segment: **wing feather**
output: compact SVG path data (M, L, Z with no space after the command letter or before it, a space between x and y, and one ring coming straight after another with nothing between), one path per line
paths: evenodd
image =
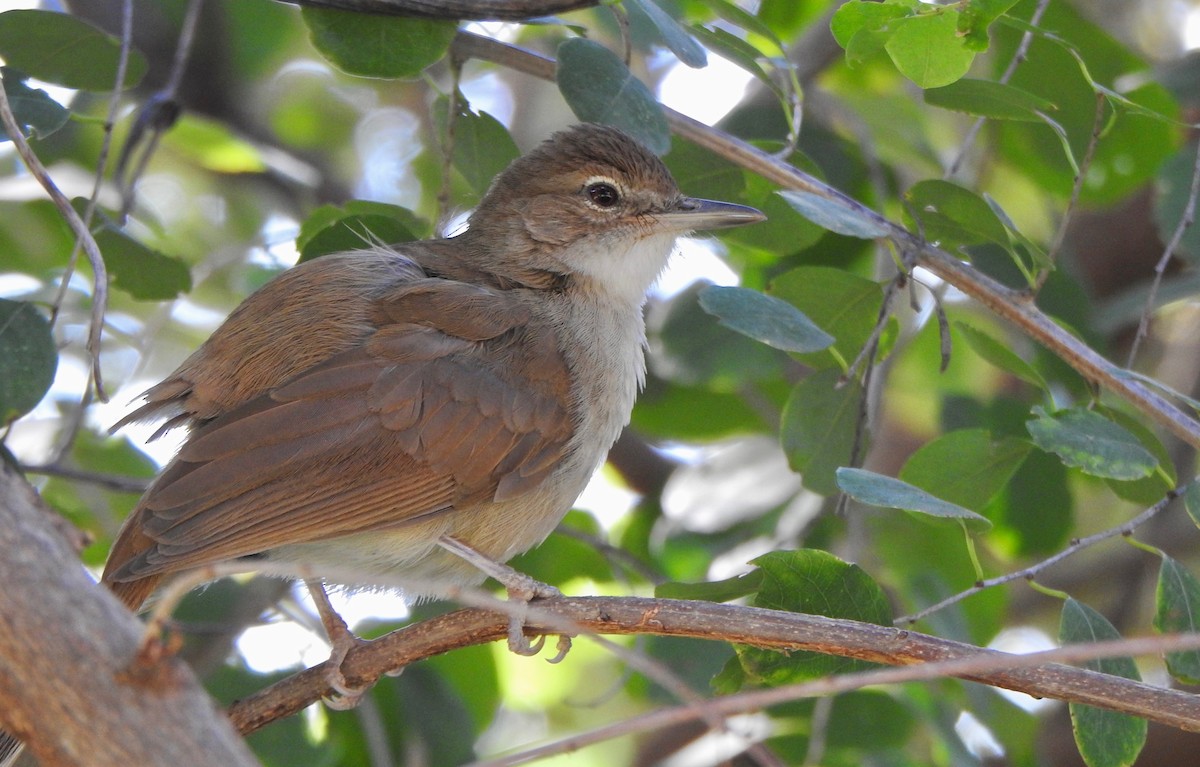
M122 581L260 553L282 546L395 527L483 500L514 497L533 489L563 457L573 431L569 377L552 329L529 322L530 312L517 291L503 291L441 279L424 279L398 285L378 299L372 314L383 325L356 347L340 351L199 427L139 504L115 548L105 579Z

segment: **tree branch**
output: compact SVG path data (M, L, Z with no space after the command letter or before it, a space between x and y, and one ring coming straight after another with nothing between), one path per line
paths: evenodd
M173 658L162 659L137 674L131 663L142 640L142 626L112 595L89 580L70 544L53 525L58 516L42 505L33 488L8 465L0 464L0 577L0 683L0 725L23 739L42 764L64 767L128 767L132 765L252 765L258 763L183 663Z
M1200 696L1077 668L1039 662L1036 666L1018 656L905 630L846 620L735 605L676 600L629 597L590 597L541 600L531 605L527 633L557 633L567 621L584 632L695 637L783 651L805 650L897 666L936 662L963 662L960 667L951 666L946 675L1047 698L1077 702L1126 713L1190 731L1200 731ZM350 650L340 668L347 684L355 688L370 685L386 673L393 672L422 659L467 646L505 639L509 620L503 614L468 608L404 628ZM231 705L230 721L245 735L333 693L326 664L316 665Z

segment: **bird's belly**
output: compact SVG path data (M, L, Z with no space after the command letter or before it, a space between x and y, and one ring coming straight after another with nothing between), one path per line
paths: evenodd
M391 528L280 547L265 553L267 561L302 565L329 582L364 587L398 588L411 600L443 596L446 587L477 585L487 577L468 562L436 545L440 535L452 535L495 561L503 562L541 543L560 522L588 481L593 470L581 471L582 467L572 467L574 471L555 473L538 489L497 504L492 502L457 508L407 521Z

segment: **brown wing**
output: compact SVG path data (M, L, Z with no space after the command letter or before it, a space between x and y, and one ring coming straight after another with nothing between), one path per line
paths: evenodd
M380 328L362 346L336 355L197 429L141 502L115 544L104 580L124 581L258 553L275 547L391 527L483 499L516 496L536 486L559 463L573 430L569 409L569 380L552 329L532 319L516 295L437 278L403 285L373 307Z

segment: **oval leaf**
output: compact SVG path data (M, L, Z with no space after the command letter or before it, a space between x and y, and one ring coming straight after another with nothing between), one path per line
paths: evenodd
M904 195L909 204L908 210L920 224L922 234L927 241L938 243L946 249L961 245L993 243L1008 249L1010 245L1006 228L986 201L971 191L945 180L926 180L913 185Z
M859 468L841 467L836 472L838 486L850 496L863 503L875 506L905 510L934 517L960 520L973 530L985 530L991 527L990 521L978 514L963 507L938 498L921 489L901 480Z
M838 490L834 470L851 462L864 392L857 379L841 384L840 371L833 367L810 375L793 389L783 410L780 428L781 442L792 468L801 474L803 486L823 495L834 495Z
M652 0L629 0L627 7L633 13L639 12L645 16L658 32L663 43L687 66L693 68L704 68L707 63L707 55L703 46L682 26Z
M146 61L138 51L131 51L127 62L124 84L115 84L120 53L119 40L87 22L69 14L40 10L13 10L0 13L0 56L9 66L37 79L69 88L93 91L109 91L117 87L131 87L140 80L146 69Z
M738 287L709 286L699 293L699 303L705 311L719 318L722 325L777 349L800 353L820 351L833 344L834 338L815 325L807 316L787 302L754 290Z
M1191 482L1187 488L1184 495L1185 508L1193 522L1200 528L1200 479L1196 479Z
M1008 347L982 331L962 322L956 322L955 325L969 345L978 355L991 364L1049 393L1048 384L1037 370Z
M833 199L809 192L796 190L787 190L778 192L797 212L823 228L836 233L863 239L874 239L888 234L888 228L882 221L871 215L864 209L860 209L845 201Z
M1043 115L1056 109L1052 103L1034 94L1014 86L993 81L965 78L948 85L926 90L924 96L926 103L950 110L987 118L1035 122L1043 120Z
M558 65L556 77L560 91L576 116L585 121L608 124L622 129L638 139L656 154L664 154L670 149L670 136L665 114L649 89L633 75L618 56L602 45L582 38L574 38L564 41L558 48Z
M0 67L0 77L17 124L22 127L24 135L43 138L55 132L64 126L70 118L70 112L51 98L45 91L28 87L18 72L7 67ZM9 138L4 128L0 125L0 140L5 140Z
M1124 480L1137 479L1149 475L1159 463L1132 433L1096 412L1079 408L1062 411L1050 415L1037 406L1033 411L1038 417L1025 425L1038 447L1058 455L1066 463L1094 476Z
M843 561L825 551L810 549L771 552L752 561L762 572L762 583L753 601L756 607L820 615L891 626L891 609L887 598L878 584L859 566ZM781 652L737 645L738 658L748 678L773 685L800 681L869 667L862 662L811 652Z
M457 24L453 22L372 14L306 6L300 11L313 45L327 60L346 73L364 77L409 79L418 77L423 70L443 57L457 31Z
M1071 702L1069 708L1077 747L1088 767L1126 767L1133 764L1145 743L1147 728L1147 720ZM1083 643L1121 639L1120 635L1108 620L1091 608L1069 597L1064 604L1061 616L1059 638L1063 644ZM1136 665L1130 657L1118 657L1087 661L1084 665L1091 670L1135 680L1141 680Z
M1009 437L994 439L988 431L983 429L970 429L949 432L925 444L909 457L899 474L900 479L944 499L967 508L981 509L1005 487L1033 447L1028 441Z
M49 324L32 303L0 299L0 427L3 427L32 410L45 395L53 381L57 366L58 356Z
M838 364L838 360L853 360L869 339L875 327L883 301L883 290L878 283L843 270L816 266L802 266L784 273L773 279L769 289L770 294L784 300L803 311L810 319L836 339L832 352L809 355L803 362L814 367L823 368Z
M1154 619L1154 628L1163 633L1195 633L1200 631L1200 581L1178 562L1164 554L1156 589L1156 613ZM1189 650L1165 654L1167 667L1172 676L1188 684L1200 684L1200 651Z
M896 21L884 47L899 71L922 88L933 88L948 85L963 77L969 69L975 54L965 44L957 29L958 13L942 7L938 12L923 14Z

